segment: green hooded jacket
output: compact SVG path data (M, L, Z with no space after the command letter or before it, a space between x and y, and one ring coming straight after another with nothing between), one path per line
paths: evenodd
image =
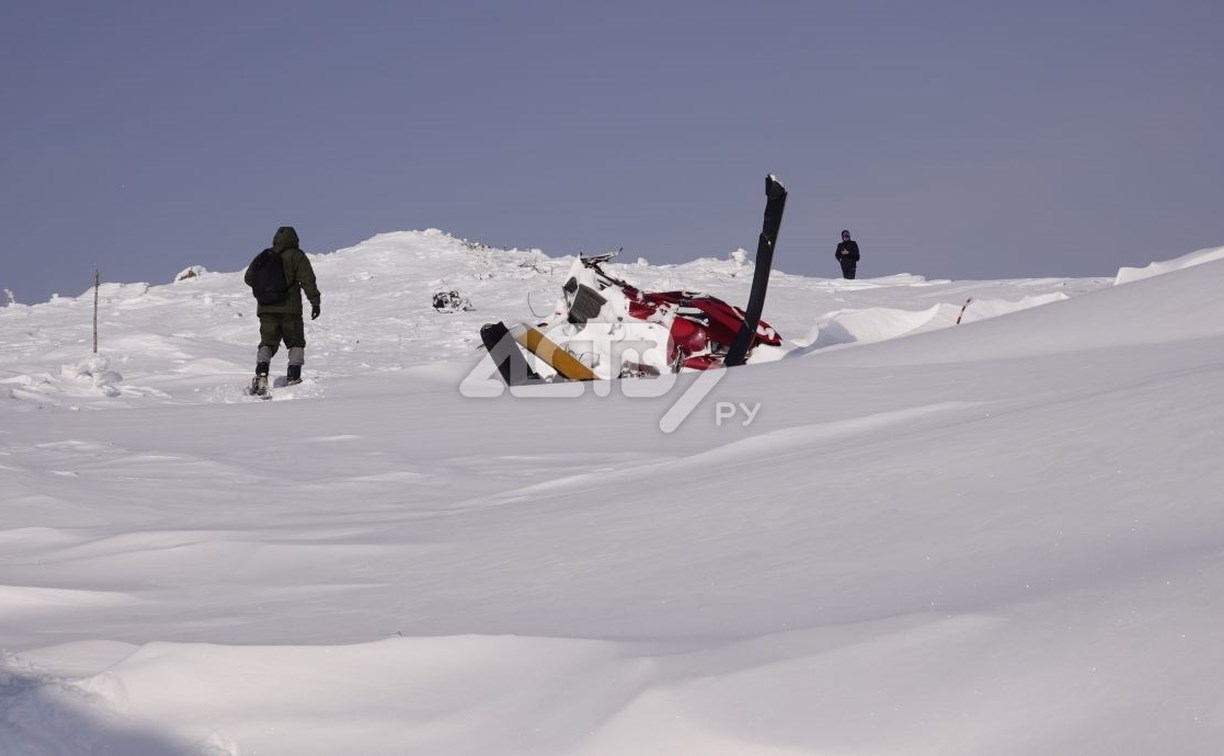
M293 227L283 226L276 231L271 249L280 254L290 290L288 295L284 301L270 305L258 304L257 315L272 314L286 314L301 315L303 311L301 297L303 291L312 305L318 305L321 300L321 294L317 288L315 275L310 262L306 255L299 247L299 237ZM253 271L248 266L244 279L248 286L252 285Z

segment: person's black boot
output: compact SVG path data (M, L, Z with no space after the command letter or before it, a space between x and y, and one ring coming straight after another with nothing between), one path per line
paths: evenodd
M287 369L286 385L295 385L301 383L301 373L302 365L290 364Z
M268 362L259 362L256 367L256 374L251 384L250 393L253 395L262 396L267 393L268 385L268 374L270 366Z

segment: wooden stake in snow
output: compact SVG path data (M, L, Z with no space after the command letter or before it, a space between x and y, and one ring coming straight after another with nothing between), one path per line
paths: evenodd
M971 297L966 301L962 307L958 316L956 320L956 325L960 324L966 309L971 302L973 301Z
M99 297L100 275L98 269L95 270L94 291L93 330L93 352L96 356L98 352L98 313Z

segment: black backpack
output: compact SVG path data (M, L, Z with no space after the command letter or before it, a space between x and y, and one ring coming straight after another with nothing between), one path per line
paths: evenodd
M251 264L251 286L257 302L262 305L274 305L282 302L289 296L289 286L287 282L281 254L269 248L263 251L255 257Z

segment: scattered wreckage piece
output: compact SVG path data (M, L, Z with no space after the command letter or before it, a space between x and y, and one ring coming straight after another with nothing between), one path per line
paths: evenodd
M460 311L470 311L475 309L468 298L463 296L456 290L441 291L434 294L432 301L432 305L434 309L440 312L448 313Z

